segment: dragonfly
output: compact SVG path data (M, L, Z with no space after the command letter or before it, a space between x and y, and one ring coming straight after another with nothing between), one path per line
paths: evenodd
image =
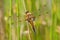
M29 24L31 24L33 31L36 33L34 22L35 18L35 16L34 16L28 11L25 12L26 16L26 19L25 17L26 21L28 21Z

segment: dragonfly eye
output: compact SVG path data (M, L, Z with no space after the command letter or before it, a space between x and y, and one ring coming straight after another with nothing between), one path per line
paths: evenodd
M30 12L28 11L25 12L26 14Z

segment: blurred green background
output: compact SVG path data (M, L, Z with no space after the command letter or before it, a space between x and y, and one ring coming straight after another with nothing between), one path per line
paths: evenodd
M60 0L0 0L0 40L60 40ZM28 10L29 11L36 17L34 22L36 31L36 33L35 35L32 29L31 26L28 22L25 21L25 12Z

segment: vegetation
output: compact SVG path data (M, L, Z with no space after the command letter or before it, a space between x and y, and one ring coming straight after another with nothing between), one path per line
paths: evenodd
M1 10L0 15L0 25L1 23L0 27L1 31L0 29L0 40L60 40L60 7L59 3L60 5L60 0L4 0L2 1L0 0L0 10L1 8L0 12ZM35 24L36 34L34 33L32 28L30 24L29 23L25 21L25 12L28 11L34 15L35 17L34 26Z

